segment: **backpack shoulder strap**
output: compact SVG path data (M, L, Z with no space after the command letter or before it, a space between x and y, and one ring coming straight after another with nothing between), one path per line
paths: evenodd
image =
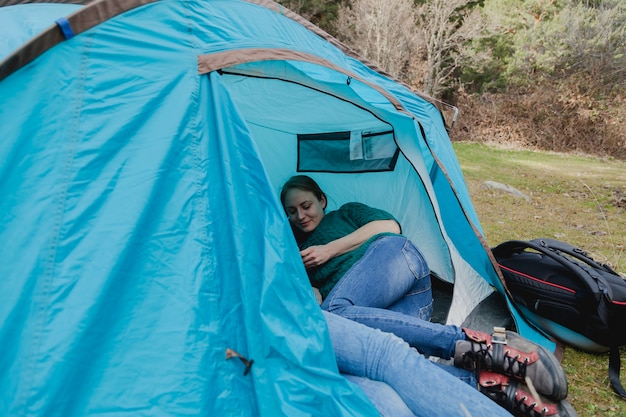
M613 290L606 277L599 273L592 264L599 265L592 260L593 264L586 262L585 259L591 259L577 253L576 248L563 242L545 238L543 239L534 239L530 241L513 240L502 243L492 250L496 259L510 256L516 253L520 253L526 249L532 249L551 258L565 267L590 288L598 287L609 301L613 299ZM578 259L582 261L586 265L581 265L573 260ZM566 256L572 252L579 255ZM600 265L601 270L605 270ZM580 253L585 251L578 250ZM564 248L560 251L558 248Z
M522 252L526 249L532 249L549 257L558 262L566 267L585 282L591 277L597 281L601 282L605 285L609 298L612 298L610 286L600 274L591 272L578 266L569 259L565 254L569 255L581 261L594 268L600 269L620 277L618 274L607 265L597 263L582 250L566 243L551 239L534 239L530 241L513 240L501 243L492 250L496 260L514 255ZM612 345L610 348L609 361L609 375L610 383L614 391L623 398L626 398L626 391L622 385L620 379L620 371L621 363L619 346Z
M624 398L626 398L626 391L622 385L620 379L620 373L621 361L619 347L617 346L611 346L609 356L609 369L608 371L609 375L610 383L614 391L619 395Z
M545 238L540 238L538 239L533 239L531 242L542 247L551 248L567 254L581 261L594 268L600 269L612 274L619 276L619 274L606 264L602 264L596 261L584 250L567 243L553 239Z
M573 274L581 279L586 283L589 277L582 268L571 262L572 261L560 252L551 248L550 246L539 243L543 239L535 239L530 241L512 240L504 242L492 249L492 251L496 260L508 257L522 252L526 249L532 249L549 257L569 269Z

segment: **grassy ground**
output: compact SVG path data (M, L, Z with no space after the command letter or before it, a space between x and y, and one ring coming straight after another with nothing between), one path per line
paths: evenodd
M509 150L471 143L455 142L455 147L474 205L490 247L509 239L555 238L583 248L595 259L609 264L626 277L626 162L589 157L520 150ZM570 391L568 398L581 417L609 417L626 416L626 402L613 393L608 380L608 355L585 353L567 346L563 360L563 366L568 376ZM514 187L527 196L529 200L483 187L484 181L494 181ZM622 347L622 382L626 386L626 349Z

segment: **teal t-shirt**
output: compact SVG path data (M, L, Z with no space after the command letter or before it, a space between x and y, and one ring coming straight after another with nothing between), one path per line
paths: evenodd
M299 246L303 249L313 246L326 244L349 234L368 223L378 220L392 220L397 221L391 214L383 210L373 208L361 203L352 202L341 206L338 210L327 213L317 227ZM386 235L396 235L392 233L382 233L373 236L356 249L331 259L326 263L314 269L307 270L312 285L320 290L321 295L325 298L340 279L364 254L371 243L379 237Z

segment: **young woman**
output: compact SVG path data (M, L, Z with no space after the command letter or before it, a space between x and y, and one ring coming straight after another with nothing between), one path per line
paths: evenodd
M513 377L520 381L531 380L536 391L557 402L567 397L567 382L559 361L546 349L528 341L510 331L498 335L505 338L506 349L492 341L491 335L451 325L445 325L429 322L432 300L428 267L421 253L401 232L400 226L390 213L358 203L349 203L334 211L326 213L327 197L316 182L308 176L298 175L289 179L283 186L280 197L299 246L303 262L313 286L318 288L323 298L322 309L371 327L396 335L423 354L446 359L454 358L455 365L467 369L479 369Z
M314 180L307 176L299 175L291 178L284 185L281 192L281 200L293 229L300 249L302 258L313 286L318 288L324 300L323 308L335 312L344 306L352 305L382 308L429 320L432 310L432 298L429 269L422 254L408 239L400 234L401 230L399 223L390 213L355 202L346 204L336 211L326 213L327 200L325 194ZM354 309L351 314L359 314Z

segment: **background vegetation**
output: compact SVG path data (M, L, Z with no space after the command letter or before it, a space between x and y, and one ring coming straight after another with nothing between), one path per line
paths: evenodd
M472 198L488 243L493 246L510 239L524 240L541 237L555 238L583 248L596 260L609 264L622 274L626 274L626 162L603 158L517 149L506 149L474 143L456 142L454 146ZM581 417L622 417L626 415L626 402L612 392L608 378L608 354L593 354L566 347L562 363L568 377L569 387L569 400ZM483 183L489 180L511 185L531 199L527 200L484 187ZM621 349L622 363L622 380L626 385L626 346Z
M306 17L340 39L389 73L420 91L458 107L462 116L450 135L454 140L521 145L537 149L574 152L626 159L626 1L620 0L287 0L281 3Z

